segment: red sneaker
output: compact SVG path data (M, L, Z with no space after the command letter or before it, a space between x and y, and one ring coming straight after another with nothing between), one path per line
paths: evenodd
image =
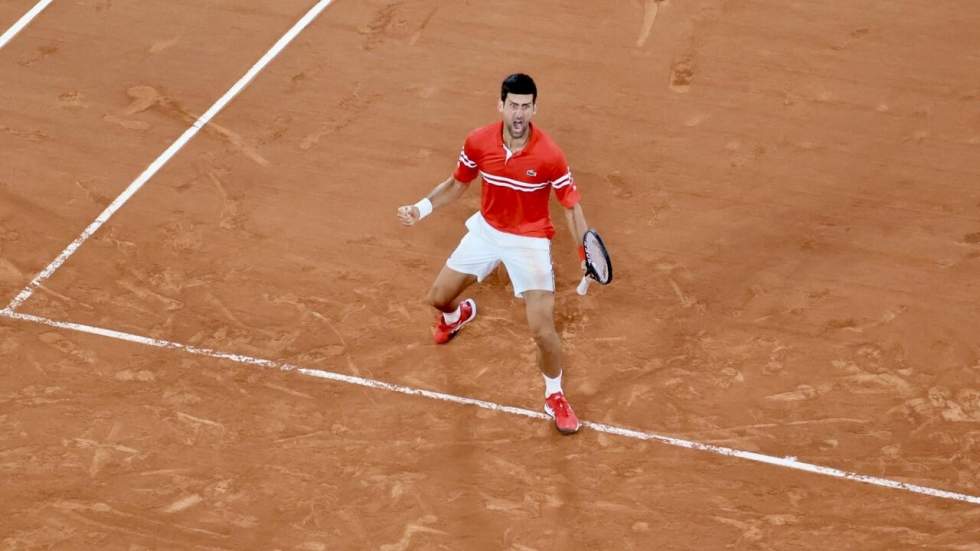
M545 401L544 411L549 415L553 417L558 431L564 434L573 434L579 430L580 424L578 419L562 392L557 392L547 397Z
M451 340L460 329L466 324L475 319L477 313L476 304L473 299L466 299L460 305L460 317L458 321L452 324L446 323L442 314L438 314L435 326L434 337L435 344L444 344Z

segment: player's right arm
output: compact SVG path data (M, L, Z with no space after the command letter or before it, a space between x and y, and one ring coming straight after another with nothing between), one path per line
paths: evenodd
M478 163L472 159L479 159L478 152L474 146L473 141L473 132L468 135L460 154L456 168L451 176L439 184L425 197L413 205L405 205L398 208L398 216L401 223L406 226L411 226L438 208L450 203L460 197L465 191L468 186L479 174Z
M426 214L435 210L456 200L464 193L469 184L457 180L454 176L451 176L433 188L433 189L424 199L413 205L405 205L398 208L398 216L401 223L406 226L410 226L416 223L423 217L421 209L425 208L424 202L428 201L430 210Z

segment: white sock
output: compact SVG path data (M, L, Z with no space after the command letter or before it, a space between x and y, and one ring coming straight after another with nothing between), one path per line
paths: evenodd
M449 313L443 313L443 317L444 321L448 324L452 324L457 322L460 318L461 312L461 308L458 306L453 312Z
M545 375L543 375L545 382L545 398L557 392L562 392L561 383L562 377L561 373L555 378L550 378Z

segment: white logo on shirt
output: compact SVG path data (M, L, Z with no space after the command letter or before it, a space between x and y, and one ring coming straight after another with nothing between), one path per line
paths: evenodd
M537 172L536 171L532 169L528 169L526 172L526 175L530 177L535 177L537 176Z

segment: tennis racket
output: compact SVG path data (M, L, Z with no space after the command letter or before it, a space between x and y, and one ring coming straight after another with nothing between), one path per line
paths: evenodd
M583 237L583 242L586 258L585 275L577 287L577 292L580 296L586 294L591 281L595 281L603 285L608 285L613 279L613 270L609 255L604 243L596 230L590 228Z

